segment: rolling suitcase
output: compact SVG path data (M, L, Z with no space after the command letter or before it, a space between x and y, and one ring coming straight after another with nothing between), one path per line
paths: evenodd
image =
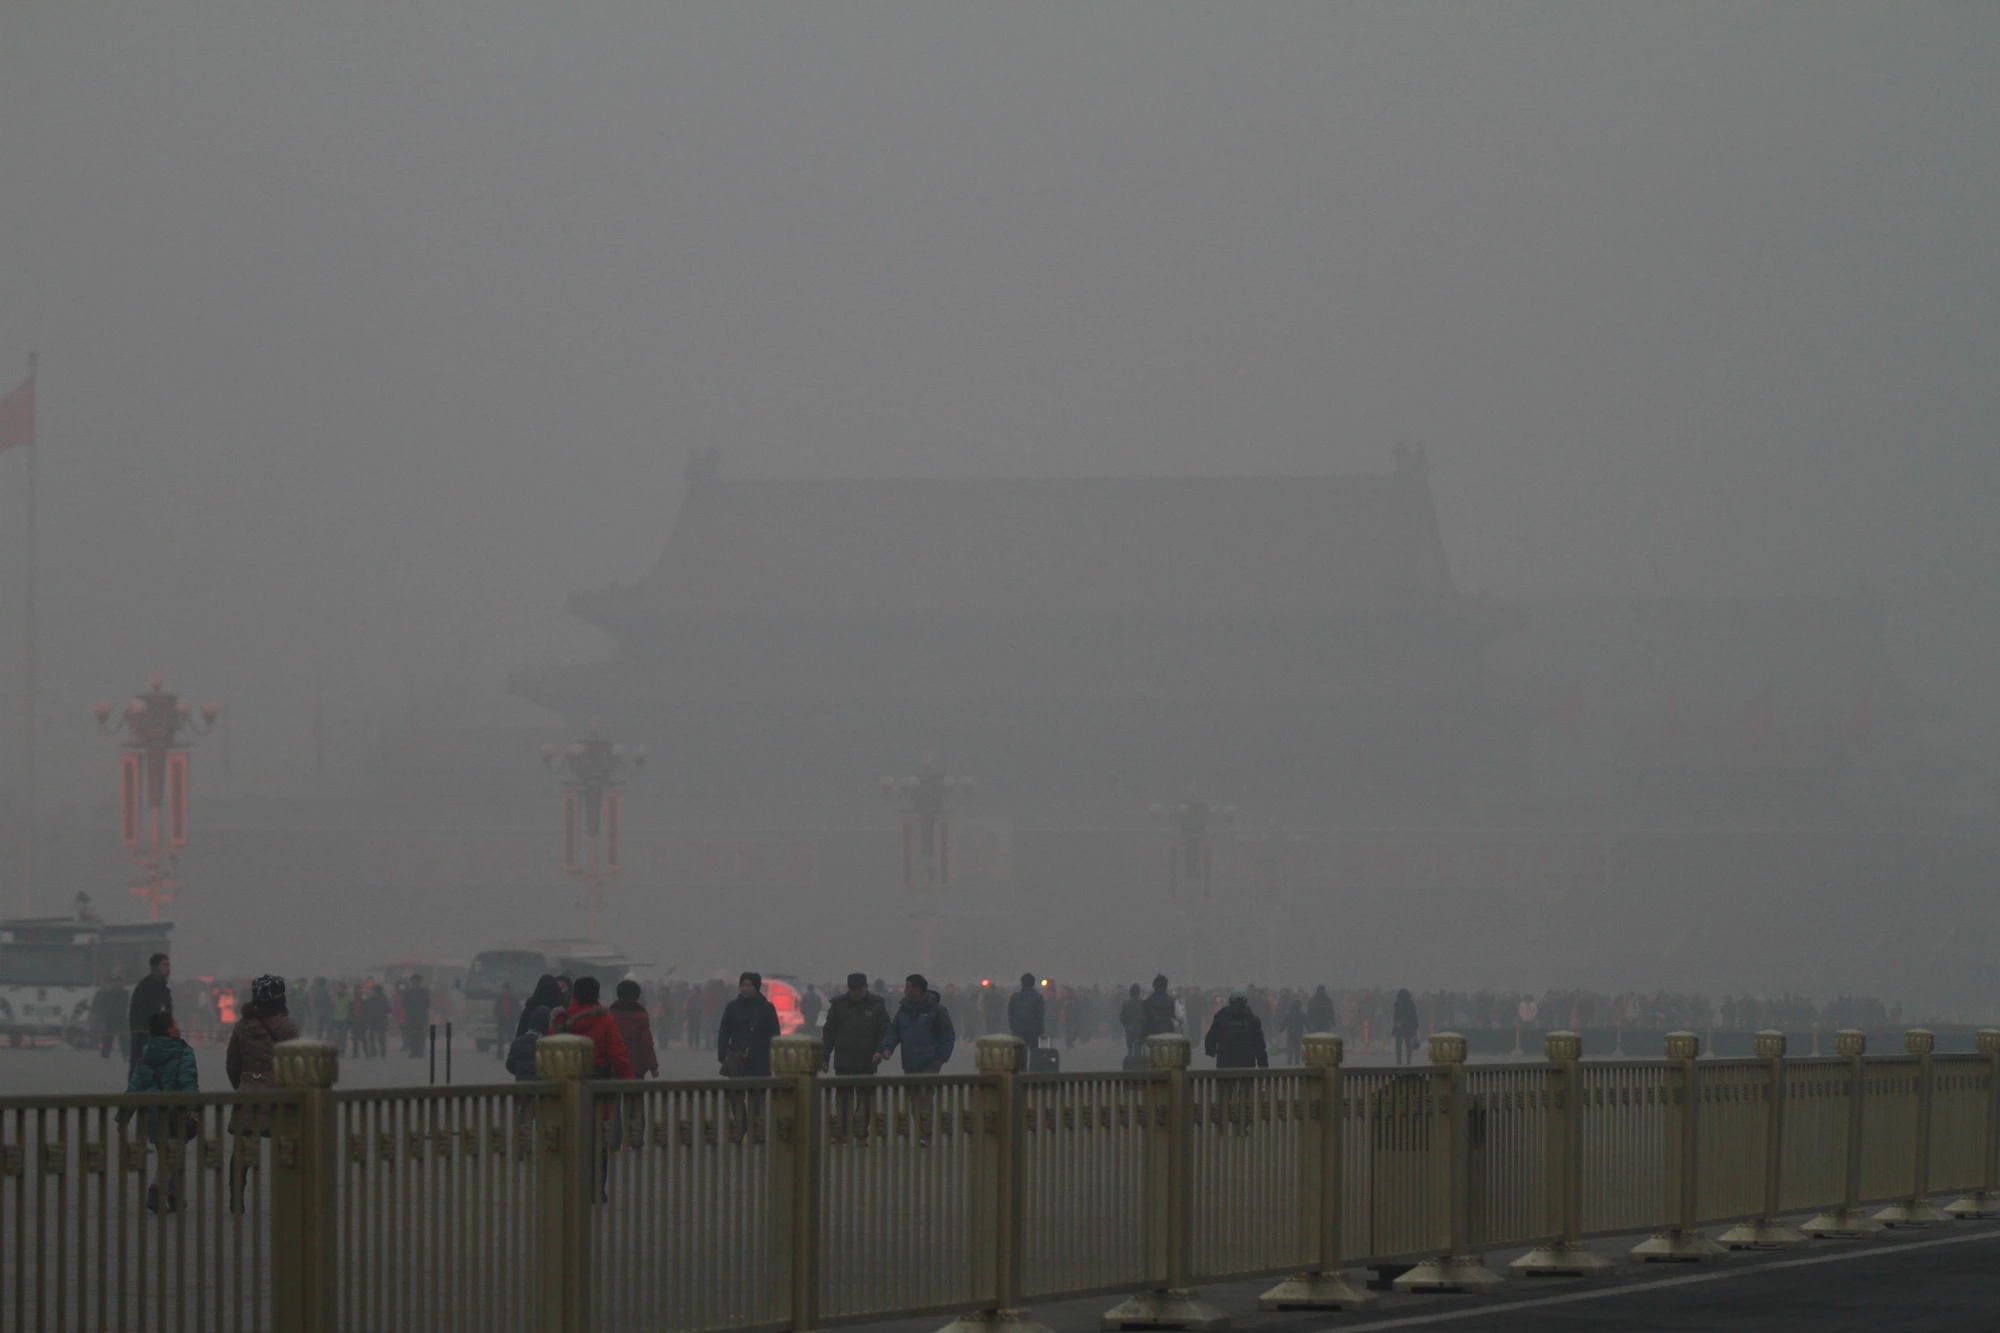
M1052 1047L1037 1047L1031 1050L1029 1073L1059 1073L1060 1063L1060 1052Z

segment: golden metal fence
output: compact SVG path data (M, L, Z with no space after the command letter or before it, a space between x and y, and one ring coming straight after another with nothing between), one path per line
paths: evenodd
M537 1104L547 1099L541 1085L337 1092L330 1098L339 1183L334 1192L334 1293L339 1327L387 1330L532 1329L540 1298L534 1222L539 1215ZM558 1118L544 1114L539 1123L554 1126Z
M1785 1062L1783 1067L1785 1124L1782 1154L1780 1208L1787 1212L1828 1209L1839 1205L1843 1197L1850 1100L1851 1071L1848 1061L1831 1058L1809 1058Z
M1020 1079L1023 1171L1023 1297L1040 1300L1069 1294L1120 1289L1144 1282L1150 1276L1147 1201L1149 1135L1167 1129L1153 1124L1156 1109L1144 1074L1029 1075Z
M1583 1062L1574 1034L1550 1034L1547 1062L1467 1066L1464 1038L1437 1033L1425 1067L1345 1070L1337 1036L1308 1036L1306 1068L1192 1073L1184 1037L1149 1038L1146 1072L1031 1076L1014 1038L980 1038L973 1075L822 1079L810 1038L779 1038L770 1078L680 1083L589 1082L589 1043L565 1036L540 1044L537 1083L413 1090L336 1090L333 1048L305 1041L280 1047L278 1093L0 1099L0 1329L565 1330L761 1330L984 1309L1089 1293L1132 1292L1105 1326L1201 1323L1213 1314L1190 1289L1201 1281L1290 1274L1263 1297L1267 1307L1348 1308L1370 1300L1338 1272L1356 1261L1401 1269L1400 1288L1479 1290L1499 1283L1481 1252L1525 1247L1517 1272L1588 1273L1608 1267L1587 1237L1652 1231L1633 1256L1680 1259L1799 1240L1779 1214L1819 1210L1801 1230L1818 1236L2000 1213L2000 1031L1982 1031L1977 1055L1935 1055L1930 1034L1912 1030L1900 1054L1867 1056L1860 1033L1839 1033L1836 1058L1785 1059L1782 1033L1758 1034L1756 1059L1701 1060L1694 1034L1669 1034L1666 1061ZM1943 1212L1933 1194L1963 1194Z
M268 1134L276 1107L296 1102L295 1094L189 1094L0 1100L0 1326L10 1330L125 1329L259 1330L272 1328L271 1143Z

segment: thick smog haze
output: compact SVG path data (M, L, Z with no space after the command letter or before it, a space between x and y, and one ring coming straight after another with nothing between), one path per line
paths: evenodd
M771 968L835 975L864 924L758 943L756 921L882 897L881 973L934 942L951 974L1005 973L1056 904L1089 903L1054 962L1076 974L1302 972L1265 905L1226 958L1119 933L1180 871L1147 807L1198 786L1268 837L1216 876L1312 897L1339 925L1337 968L1429 968L1439 983L1845 989L1961 1008L1993 999L1977 885L1990 883L2000 572L1999 12L1967 6L267 6L14 5L0 12L0 393L38 361L40 911L86 887L130 917L113 814L115 753L90 716L162 671L168 687L225 711L193 756L193 829L175 939L232 967L368 968L399 942L463 958L500 935L612 932L706 976L769 944ZM634 865L588 928L556 857L557 791L533 749L597 722L656 757L630 790ZM907 904L877 775L915 772L925 756L980 778L994 896L942 909ZM27 450L0 453L0 741L20 755ZM1657 894L1686 888L1758 922L1726 940L1650 924ZM22 763L8 760L4 886L20 875ZM1886 885L1938 895L1876 948ZM1459 943L1379 942L1422 911L1452 915ZM343 935L331 905L399 913L400 936ZM231 907L279 882L306 911L284 919ZM1548 936L1556 906L1601 913L1589 942Z
M309 764L312 701L323 697L336 755L355 729L419 710L534 719L501 688L506 671L589 656L602 642L563 611L570 590L638 578L655 558L690 448L720 446L734 475L1273 473L1379 469L1398 439L1428 446L1445 536L1461 586L1498 595L1878 592L1909 682L1965 722L1993 720L2000 354L1994 335L1998 15L1979 7L795 6L136 7L16 4L0 19L0 363L9 385L40 349L45 784L69 796L106 786L86 711L160 667L195 696L229 696L237 780L295 781ZM22 541L5 542L7 623L16 621ZM19 532L20 464L7 458L7 526Z

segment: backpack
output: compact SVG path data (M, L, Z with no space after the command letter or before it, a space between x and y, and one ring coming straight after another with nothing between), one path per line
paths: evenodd
M539 1027L536 1012L530 1012L526 1025L510 1044L504 1064L505 1069L517 1078L531 1080L536 1077L535 1046L552 1022L545 1006L536 1006L539 1013Z
M504 1062L506 1070L518 1078L533 1079L536 1074L536 1044L542 1035L530 1029L513 1039Z

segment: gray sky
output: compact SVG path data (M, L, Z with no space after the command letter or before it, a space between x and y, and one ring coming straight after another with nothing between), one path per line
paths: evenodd
M1908 679L1989 725L1996 709L2000 377L1995 216L2000 216L2000 8L1988 5L846 5L102 5L17 2L0 8L0 382L42 350L45 740L51 785L110 794L108 745L89 733L88 703L136 688L149 667L235 708L238 777L282 780L307 764L313 697L339 735L419 693L465 717L534 716L500 701L505 671L600 654L604 643L562 611L568 590L639 577L658 551L689 447L720 444L734 474L1381 470L1397 438L1425 442L1461 582L1495 594L1880 591ZM12 643L20 587L22 458L0 455L0 642ZM18 653L0 653L10 740Z

